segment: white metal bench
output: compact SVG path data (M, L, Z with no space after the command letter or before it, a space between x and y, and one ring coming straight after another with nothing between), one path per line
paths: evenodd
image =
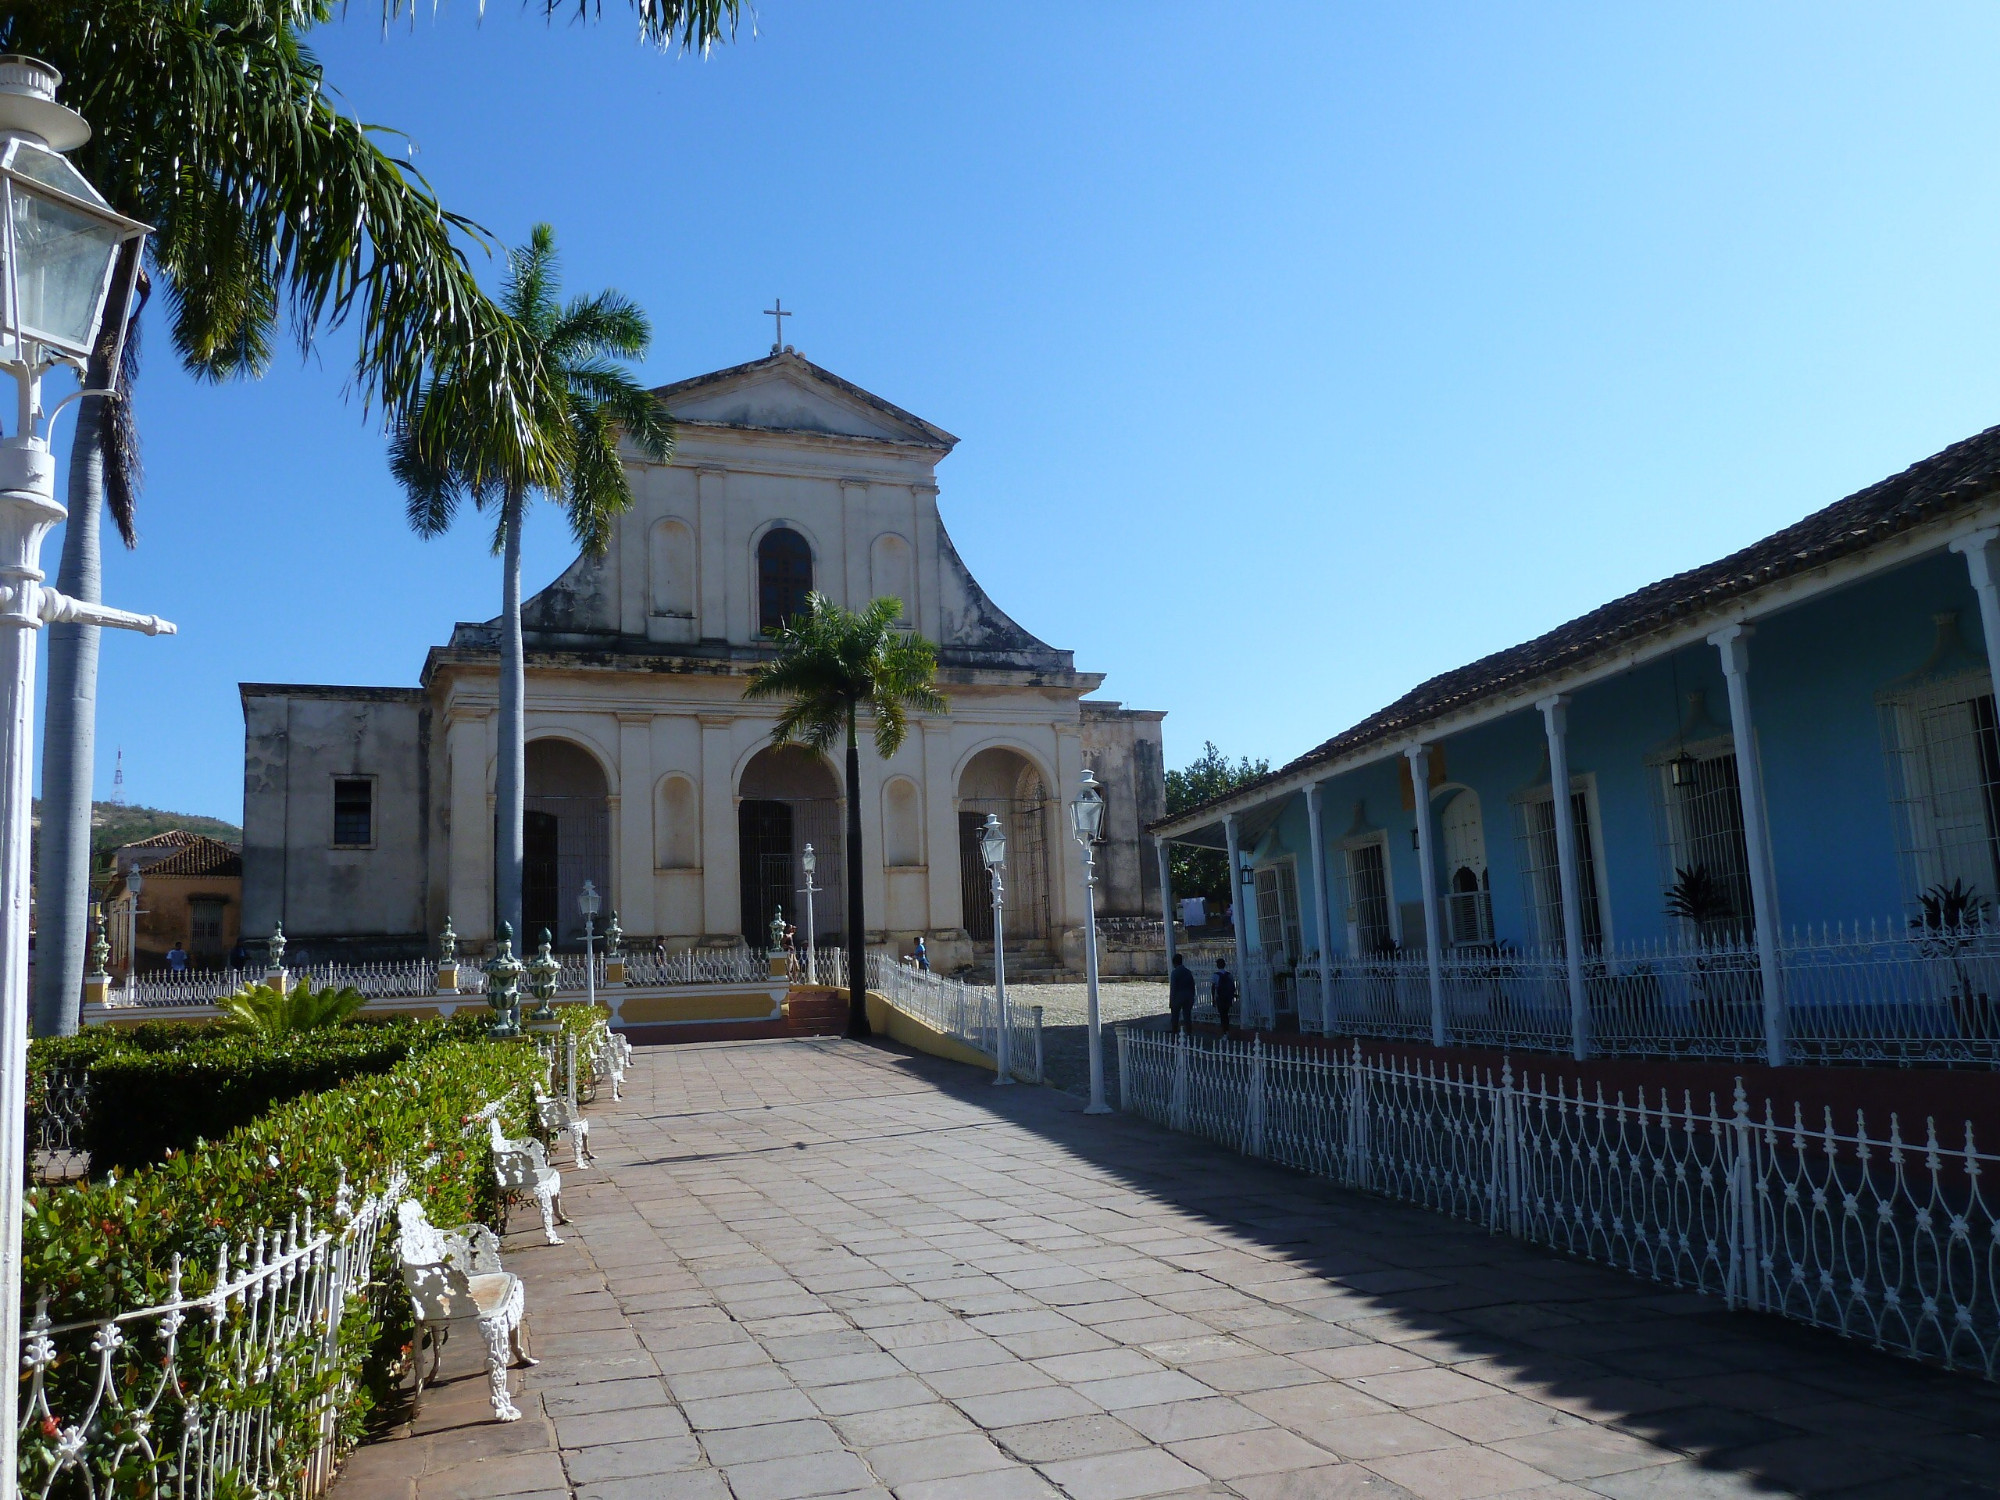
M610 1081L613 1101L622 1100L622 1083L631 1059L631 1043L620 1033L612 1031L607 1027L597 1036L593 1059L593 1071L598 1081Z
M590 1165L589 1143L590 1123L574 1103L566 1099L551 1097L538 1086L535 1091L535 1101L540 1125L551 1137L564 1136L569 1139L575 1165L581 1169Z
M488 1115L487 1120L494 1173L503 1205L532 1197L538 1206L546 1243L556 1245L564 1243L555 1230L555 1223L569 1223L560 1205L561 1185L559 1171L548 1164L545 1149L540 1141L532 1139L511 1139L504 1136L497 1115Z
M430 1224L421 1203L408 1198L400 1204L398 1249L403 1280L411 1301L418 1332L416 1353L416 1401L441 1368L443 1348L454 1324L476 1322L485 1345L490 1396L496 1419L507 1423L522 1415L511 1400L505 1374L510 1360L523 1366L537 1363L523 1348L524 1288L519 1278L501 1269L497 1236L480 1223L444 1230ZM423 1344L428 1338L432 1357L428 1378L422 1368Z

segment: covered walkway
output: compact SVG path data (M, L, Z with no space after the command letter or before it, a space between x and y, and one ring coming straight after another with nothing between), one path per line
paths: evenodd
M507 1261L525 1277L540 1367L516 1376L523 1421L493 1425L471 1350L459 1350L417 1423L354 1454L335 1500L540 1496L608 1500L772 1500L852 1494L915 1500L1233 1496L1254 1500L1459 1500L1530 1493L1540 1500L1670 1500L1784 1494L1899 1500L2000 1495L2000 1395L1992 1387L1494 1238L1444 1218L1353 1194L1123 1118L1084 1118L1075 1099L1044 1088L995 1089L973 1071L868 1045L819 1038L641 1049L621 1104L592 1109L600 1169L564 1175L572 1226L560 1249L512 1235Z

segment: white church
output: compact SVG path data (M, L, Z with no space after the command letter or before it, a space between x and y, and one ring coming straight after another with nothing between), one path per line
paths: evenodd
M883 595L904 600L908 624L936 643L950 713L916 719L900 752L885 762L863 739L861 800L869 942L907 954L919 934L943 970L985 955L993 933L989 894L972 831L994 812L1008 828L1007 942L1076 960L1086 895L1065 808L1089 765L1106 791L1105 842L1096 850L1101 917L1159 916L1158 866L1140 831L1165 811L1160 715L1088 697L1104 680L1022 629L987 597L956 552L940 518L936 469L958 439L782 347L765 358L658 389L680 430L671 465L627 458L635 499L601 556L582 555L526 605L526 935L548 928L565 948L581 939L577 894L591 880L636 945L732 947L766 931L775 907L799 913L804 845L816 851L820 940L841 931L845 802L838 765L813 753L770 746L778 705L743 701L749 670L772 651L764 633L815 589L852 608ZM447 921L475 952L493 939L498 622L457 624L447 645L432 648L414 689L245 683L244 935L254 941L277 925L312 959L412 956L431 949Z

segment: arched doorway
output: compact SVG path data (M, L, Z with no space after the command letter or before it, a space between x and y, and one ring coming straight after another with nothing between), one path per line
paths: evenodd
M517 935L521 952L532 952L544 928L563 947L582 943L584 928L577 902L586 879L595 885L604 907L599 924L607 922L612 900L609 851L608 786L600 766L588 752L565 740L541 739L526 746L522 933Z
M815 939L820 942L844 930L845 892L841 803L838 783L823 756L798 746L766 746L745 767L738 789L742 932L752 948L762 947L774 912L780 905L803 937L804 878L799 859L807 842L813 845L816 857Z
M1049 828L1052 806L1045 782L1033 764L1013 749L993 748L975 754L961 775L958 792L962 902L965 928L975 940L991 941L993 934L990 882L979 849L979 832L989 814L997 815L1007 835L1006 918L1008 937L1025 940L1044 939L1049 935Z

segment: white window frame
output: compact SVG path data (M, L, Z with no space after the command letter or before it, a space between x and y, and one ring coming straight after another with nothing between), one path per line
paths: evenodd
M1990 671L1972 670L1878 695L1878 704L1883 714L1900 877L1908 910L1917 912L1921 895L1945 879L1947 858L1937 813L1938 794L1930 784L1920 724L1921 715L1991 697L2000 716L2000 698ZM2000 902L2000 855L1988 854L1995 868L1992 880L1975 883L1988 903ZM1990 794L1984 783L1955 791L1984 798Z
M1352 900L1353 873L1350 857L1353 852L1370 845L1377 845L1381 848L1387 923L1391 939L1400 950L1404 942L1400 906L1397 900L1392 842L1386 829L1343 838L1339 845L1342 857L1340 874L1346 955L1350 961L1364 960L1372 956L1360 952L1358 911Z
M1570 777L1570 791L1584 793L1588 828L1589 852L1598 911L1601 951L1608 952L1615 947L1614 919L1603 840L1603 830L1595 772L1578 772ZM1521 828L1526 806L1545 801L1553 803L1553 783L1545 781L1518 792L1512 798L1515 826L1513 835L1517 850L1516 861L1519 865L1519 850L1526 840ZM1534 928L1533 941L1550 948L1560 946L1562 934L1555 934L1553 940L1541 931L1543 917L1537 904L1529 871L1524 868L1519 871L1529 908L1528 915ZM1493 858L1489 851L1489 868Z

